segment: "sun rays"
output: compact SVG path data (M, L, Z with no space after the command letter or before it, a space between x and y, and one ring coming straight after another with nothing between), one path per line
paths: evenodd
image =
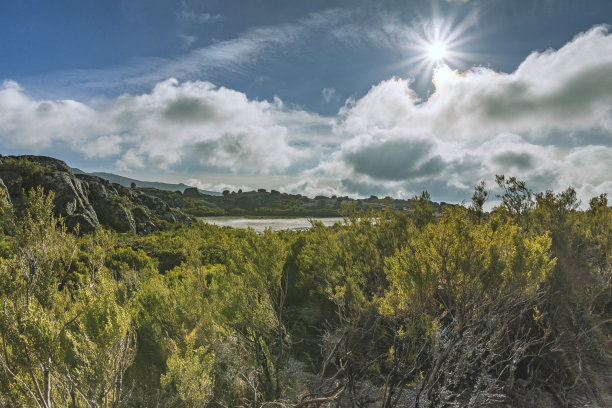
M408 36L407 51L413 55L404 62L412 66L410 70L415 78L418 86L423 87L434 78L434 74L438 71L440 66L448 66L450 72L465 65L469 61L474 60L474 55L465 50L467 44L474 40L474 35L469 33L469 29L474 25L474 19L471 15L459 20L452 17L442 18L434 16L432 19L421 22Z

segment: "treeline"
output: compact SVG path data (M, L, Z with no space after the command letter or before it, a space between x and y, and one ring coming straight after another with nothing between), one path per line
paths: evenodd
M612 266L611 252L612 212L605 194L592 199L588 210L578 210L575 190L534 194L522 182L499 176L501 205L486 213L483 209L488 193L483 183L476 188L471 206L447 207L438 217L426 193L414 198L411 212L346 210L344 223L329 228L315 222L309 231L256 234L253 230L224 229L202 223L144 235L120 234L101 229L85 235L71 232L53 214L53 193L37 189L25 194L26 211L17 217L8 201L0 199L0 407L311 407L496 406L503 404L518 406L611 405Z
M319 196L312 198L297 194L280 193L274 190L267 192L264 188L256 191L246 191L230 192L226 189L221 196L206 195L199 193L197 189L191 188L182 193L147 189L147 193L155 195L171 205L192 216L198 217L219 216L251 216L274 217L337 217L344 212L344 207L351 207L360 210L367 211L371 210L378 211L387 208L404 211L412 207L412 200L396 199L390 197L380 198L373 196L361 199L354 199L347 196L340 197L336 196L329 197ZM444 206L448 206L451 204L431 202L436 210L440 212Z

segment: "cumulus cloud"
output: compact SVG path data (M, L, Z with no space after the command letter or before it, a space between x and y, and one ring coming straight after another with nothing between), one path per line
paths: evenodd
M612 38L605 27L599 26L579 35L559 50L531 53L514 73L506 74L479 66L461 73L444 66L438 67L434 73L435 92L426 100L422 100L410 87L410 80L392 78L375 86L359 101L349 100L339 114L335 132L354 136L327 160L305 174L306 181L299 186L314 191L334 185L337 193L362 194L367 191L397 195L413 195L426 188L439 199L454 200L469 199L472 188L481 179L492 181L495 174L504 173L526 179L535 190L560 189L571 185L577 188L583 201L592 193L611 192L612 156ZM556 138L572 137L572 143L556 143Z
M81 141L88 138L83 133L84 129L88 128L92 134L103 135L109 130L106 124L97 120L98 116L96 111L87 105L71 100L50 101L46 100L34 100L28 97L18 83L11 81L4 81L0 87L0 140L7 147L25 147L37 151L50 146L57 141L64 142L73 147L78 146Z
M270 101L248 99L244 93L200 81L165 80L157 83L148 93L124 95L102 104L88 104L71 100L35 100L14 82L6 81L0 88L0 143L5 146L52 152L54 147L65 146L88 157L112 159L118 169L180 169L185 174L235 174L260 177L268 175L300 177L300 181L287 186L284 190L308 194L388 195L408 197L427 189L435 200L460 202L469 199L474 185L483 179L492 183L496 174L514 175L528 182L536 191L574 186L583 202L593 195L612 191L612 35L601 25L577 36L561 49L531 53L512 74L478 66L462 73L447 67L438 67L434 73L435 91L425 100L413 90L409 79L391 78L372 87L361 99L349 99L332 120L299 108L287 107L278 97Z
M121 151L121 146L122 138L117 135L108 135L106 136L101 136L76 147L81 152L88 158L93 158L97 157L102 158L118 155Z
M32 100L15 82L5 82L0 90L0 140L3 145L40 151L60 145L69 147L74 151L84 153L86 157L116 157L117 167L125 170L148 167L166 169L179 165L188 168L200 170L213 169L226 172L268 174L281 172L316 153L322 140L317 130L324 132L329 126L327 120L311 113L286 108L278 97L273 102L249 100L245 94L205 82L178 82L174 78L158 83L151 92L139 95L126 94L101 106L91 106L71 100L58 101ZM299 150L294 144L307 147Z

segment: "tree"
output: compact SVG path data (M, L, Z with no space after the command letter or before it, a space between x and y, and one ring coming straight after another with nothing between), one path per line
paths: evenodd
M503 175L496 175L496 181L499 187L503 190L502 194L497 195L497 197L502 199L502 203L501 207L506 211L508 215L514 219L519 225L524 226L528 225L528 219L529 211L533 208L532 191L527 187L525 182L512 177L507 178Z
M112 401L118 403L121 396L121 376L130 361L134 341L129 332L130 320L128 311L116 302L117 286L103 274L94 279L87 278L77 290L72 291L61 285L70 270L78 248L77 236L68 232L61 218L57 219L53 214L53 191L46 195L41 187L26 194L26 211L23 217L15 222L14 256L0 260L0 280L2 291L2 312L0 316L0 331L2 343L0 388L11 406L34 406L50 408L52 404L100 406Z
M483 180L477 185L475 186L474 193L472 197L472 204L470 210L476 215L478 222L481 222L484 214L484 205L488 197L489 193L486 189L486 184Z
M281 370L287 356L286 351L289 345L284 320L284 311L287 289L287 276L283 268L287 254L286 244L269 229L262 235L255 235L252 230L242 241L242 245L235 247L236 250L229 259L228 272L235 276L237 282L235 296L241 303L240 309L226 316L226 323L245 340L254 353L263 400L272 401L281 397L282 388Z
M301 275L299 284L302 291L308 291L310 298L301 306L312 311L305 320L293 326L308 328L299 332L302 338L310 336L307 352L315 368L316 377L311 388L311 398L301 403L332 402L340 404L348 400L354 407L372 402L372 393L368 386L370 379L379 377L387 342L385 325L375 307L375 298L380 295L386 284L384 269L384 258L393 254L416 229L411 219L404 214L388 210L380 212L351 210L344 213L345 225L327 228L317 223L306 235L304 244L297 258L297 265ZM312 327L316 328L317 337L311 338Z
M213 382L211 373L214 359L214 354L210 353L204 346L194 349L193 342L188 342L184 355L177 353L172 354L167 363L168 367L167 373L161 376L161 385L165 387L174 386L179 397L188 407L200 407L205 405L212 397Z
M416 196L411 200L412 210L412 216L416 225L419 230L423 230L425 226L432 222L433 222L435 215L434 208L432 204L430 195L427 191L423 191L420 196Z
M397 383L388 387L399 387L409 381L419 381L420 385L416 404L423 393L432 405L490 403L505 389L512 386L517 365L526 355L526 350L542 341L542 336L525 324L535 307L539 288L554 267L555 261L549 256L550 238L546 235L530 237L519 227L496 216L485 223L474 224L463 207L445 210L437 224L430 224L419 234L411 238L395 256L389 259L386 268L389 287L379 304L380 312L396 322L397 333L391 353L395 364L404 370L405 375L389 378ZM418 378L421 371L425 377Z

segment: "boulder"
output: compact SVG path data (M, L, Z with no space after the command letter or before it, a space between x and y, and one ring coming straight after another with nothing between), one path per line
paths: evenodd
M200 193L196 187L188 187L183 192L183 196L185 197L196 198L200 198L204 195Z
M135 220L136 231L140 233L149 233L155 230L156 226L151 219L151 214L146 208L141 206L137 206L132 209L132 214Z

